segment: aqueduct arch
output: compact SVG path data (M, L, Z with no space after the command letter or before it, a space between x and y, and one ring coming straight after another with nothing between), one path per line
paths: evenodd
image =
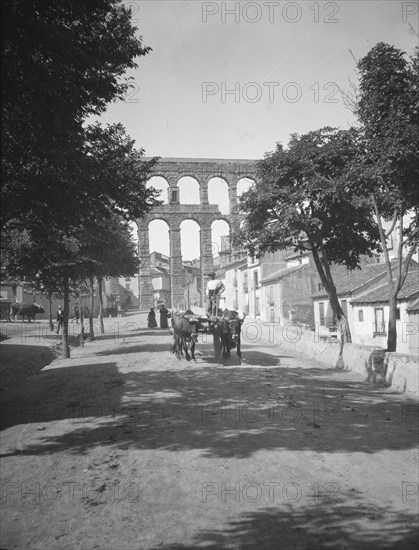
M149 233L148 224L155 219L162 219L168 224L170 240L170 270L172 307L176 307L183 301L183 279L180 228L182 221L191 219L197 222L200 227L200 248L202 283L203 290L209 278L207 274L213 271L213 264L211 234L211 225L213 221L226 218L221 213L217 205L208 203L208 181L215 177L221 177L227 182L229 190L229 222L231 230L239 227L241 217L238 210L237 197L237 182L241 179L247 177L255 180L256 174L256 160L216 159L169 158L160 158L151 175L163 177L168 183L168 203L155 208L144 218L136 221L138 229L138 250L140 262L139 277L140 309L146 309L153 306L153 294L150 273L149 240ZM177 185L180 179L187 176L197 179L200 189L200 204L179 204L179 190Z

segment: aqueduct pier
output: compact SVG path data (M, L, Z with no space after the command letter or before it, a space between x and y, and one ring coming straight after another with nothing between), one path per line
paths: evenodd
M155 208L144 218L136 221L138 229L138 250L140 262L139 279L140 309L147 309L153 306L153 292L150 273L149 222L158 219L165 221L169 225L170 248L171 305L175 308L183 301L183 282L180 225L184 220L194 220L200 226L200 250L202 281L202 289L206 288L209 273L213 272L213 263L211 233L211 224L216 220L224 220L230 225L230 234L238 228L241 220L238 208L237 191L237 183L244 178L256 179L256 160L240 159L169 158L160 158L150 177L159 176L168 182L168 203ZM208 200L208 183L214 177L223 179L228 184L229 206L229 215L222 215L217 204L210 204ZM193 178L199 183L200 204L180 204L178 181L185 176ZM152 160L146 156L143 160Z

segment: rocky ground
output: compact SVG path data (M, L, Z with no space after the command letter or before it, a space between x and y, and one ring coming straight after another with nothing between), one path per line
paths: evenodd
M418 403L406 395L367 384L355 373L338 371L263 341L243 344L244 365L239 366L236 354L224 364L214 357L212 342L199 339L196 362L178 361L170 352L171 338L166 329L147 329L144 315L106 320L106 334L80 348L72 348L71 360L52 359L53 338L24 337L18 331L0 345L7 367L2 378L1 486L2 492L1 549L208 549L374 549L417 548L418 485L417 438ZM25 371L25 355L31 357L42 355L47 367L36 373L35 362ZM19 369L27 378L19 377L13 369L13 358L19 357Z

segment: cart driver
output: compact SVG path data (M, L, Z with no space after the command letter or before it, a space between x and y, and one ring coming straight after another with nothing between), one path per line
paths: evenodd
M210 305L209 303L208 313L215 316L217 315L218 303L218 299L221 294L225 289L223 281L215 279L215 273L211 273L210 275L212 278L207 285L207 294L209 299Z

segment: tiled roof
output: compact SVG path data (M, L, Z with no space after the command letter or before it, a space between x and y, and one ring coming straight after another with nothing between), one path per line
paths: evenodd
M220 265L220 269L224 268L225 269L237 268L237 269L247 265L247 257L236 259L230 262L224 262Z
M409 312L415 312L419 311L419 297L412 301L409 301L406 310Z
M389 301L390 288L387 282L386 283L357 297L358 298L352 300L352 303L364 303L387 302ZM416 294L419 294L418 278L419 274L416 270L408 273L404 284L398 295L398 300L406 300L415 297Z
M165 268L158 266L151 266L150 271L151 276L156 276L167 275L168 273L168 272Z
M385 263L379 263L377 264L368 264L363 266L362 269L356 269L353 271L348 271L342 278L342 276L336 279L335 284L338 295L347 295L353 292L360 287L378 277L385 275L386 271L386 267ZM328 297L327 292L323 289L311 295L313 299L323 297Z
M262 280L261 279L261 284L272 282L276 281L276 280L302 268L308 264L303 264L301 265L300 265L284 268L273 273L266 278Z

